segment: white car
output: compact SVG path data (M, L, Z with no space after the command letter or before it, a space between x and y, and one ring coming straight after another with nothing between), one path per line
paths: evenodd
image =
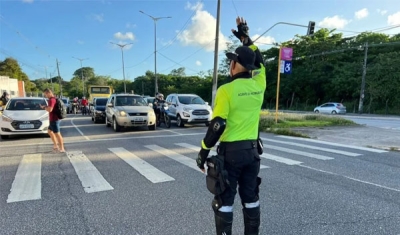
M5 139L12 135L42 134L47 133L49 125L49 115L47 111L40 108L40 105L47 106L47 102L45 98L37 97L18 97L14 98L11 98L5 107L1 116L0 123L0 138Z
M170 105L168 114L172 120L176 120L176 126L183 127L185 123L203 123L208 127L212 117L212 110L209 104L203 100L200 96L193 94L171 94L167 96L166 100Z
M124 127L132 127L147 126L149 130L156 130L156 117L154 111L141 96L130 94L114 94L108 99L105 111L105 120L106 126L113 126L114 131L118 132Z

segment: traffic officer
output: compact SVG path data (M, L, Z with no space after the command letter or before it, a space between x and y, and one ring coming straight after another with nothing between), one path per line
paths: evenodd
M261 54L249 37L247 24L242 17L236 20L238 30L232 30L233 34L240 39L243 45L237 48L234 53L226 53L227 57L230 61L230 70L231 82L220 86L217 91L213 113L213 117L207 132L201 143L201 149L198 155L197 164L200 169L205 172L204 164L207 162L208 169L207 174L207 187L214 195L212 206L215 215L216 235L232 235L233 206L238 184L243 210L245 235L259 235L260 217L259 188L262 179L258 177L260 166L260 157L262 145L258 140L260 110L264 99L264 92L266 88L266 79L264 63ZM207 158L210 150L219 140L220 142L217 151L218 155Z

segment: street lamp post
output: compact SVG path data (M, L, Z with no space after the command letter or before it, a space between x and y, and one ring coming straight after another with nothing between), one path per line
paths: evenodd
M123 71L124 87L124 93L126 93L126 82L125 78L124 63L124 56L123 49L125 46L133 44L134 43L120 44L119 44L111 42L109 43L119 46L121 48L122 56L122 67Z
M161 19L171 18L173 18L169 16L165 17L154 17L140 10L139 12L150 17L154 22L154 66L155 84L155 95L158 91L158 87L157 74L157 55L156 57L157 52L156 47L157 49L156 37L157 33L157 29L156 25L157 21Z
M88 60L88 58L83 59L74 57L73 58L78 60L80 61L81 69L81 79L83 83L82 90L83 88L83 96L85 96L85 83L83 75L82 65L82 61L84 60Z

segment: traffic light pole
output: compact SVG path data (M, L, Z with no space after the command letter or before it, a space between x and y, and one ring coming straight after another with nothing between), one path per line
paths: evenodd
M297 24L285 22L279 22L277 23L276 23L268 29L266 31L253 41L254 42L255 42L264 35L276 26L278 25L285 24L283 25L288 25L295 26L308 28L310 26Z

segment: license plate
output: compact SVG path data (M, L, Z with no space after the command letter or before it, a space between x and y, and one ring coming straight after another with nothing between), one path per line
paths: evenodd
M134 118L135 121L143 121L143 118L139 117L138 118Z
M207 119L207 116L198 116L198 119Z
M19 127L21 129L30 129L34 128L34 124L20 124Z

